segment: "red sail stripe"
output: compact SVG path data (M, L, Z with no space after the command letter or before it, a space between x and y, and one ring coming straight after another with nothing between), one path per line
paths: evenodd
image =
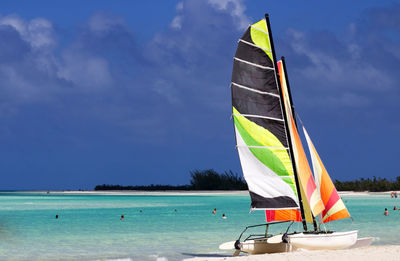
M307 189L306 194L307 192L307 198L310 199L311 199L311 197L313 193L316 189L316 185L311 175L308 179L307 185Z
M325 206L325 210L323 212L323 216L327 215L326 214L339 199L340 201L340 197L337 193L336 190L332 192L330 196L328 201L324 204Z
M275 210L267 210L265 211L266 217L266 221L269 222L275 221Z
M285 209L283 210L267 210L265 211L266 219L267 222L280 221L302 221L300 211L296 209Z

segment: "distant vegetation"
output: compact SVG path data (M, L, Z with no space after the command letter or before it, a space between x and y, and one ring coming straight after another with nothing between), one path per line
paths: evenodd
M384 178L379 178L373 177L373 179L363 179L365 178L358 179L354 181L346 181L342 182L337 180L335 180L335 187L336 187L338 191L362 191L379 192L396 190L400 190L400 176L398 176L394 181L388 180Z
M152 184L147 186L132 186L110 185L105 184L96 186L94 190L96 191L113 190L129 190L152 191L179 190L247 190L247 185L242 176L229 170L222 173L219 173L212 169L208 169L206 170L195 170L190 172L191 179L189 185L156 185ZM378 192L400 190L400 175L393 181L382 178L373 177L373 179L368 178L368 179L361 178L354 181L343 181L335 180L334 184L338 191L363 191Z
M223 173L219 173L212 169L202 171L198 170L191 171L190 174L191 176L190 185L180 185L176 186L172 185L154 185L152 184L148 186L131 186L111 185L105 184L101 185L97 185L94 189L95 191L114 190L132 190L151 191L174 190L247 190L247 185L242 176L238 174L231 171L226 171Z
M179 185L175 186L171 185L156 185L152 184L147 186L126 186L116 185L105 184L101 185L97 185L94 189L95 191L116 190L131 190L150 191L154 191L175 190L192 190L190 186L188 185Z
M193 190L247 190L247 185L242 176L232 172L233 171L226 171L222 174L218 173L212 169L201 171L197 170L190 172L191 178L190 185Z

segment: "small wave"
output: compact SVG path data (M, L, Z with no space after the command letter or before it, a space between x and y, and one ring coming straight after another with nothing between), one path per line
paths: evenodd
M156 261L167 261L169 260L165 257L160 257L157 255L149 255L149 257L154 258L156 258Z
M106 259L103 261L133 261L133 259L129 257L127 258L120 258Z
M110 259L97 259L92 261L133 261L133 259L131 258L112 258ZM149 255L149 257L157 259L155 260L158 261L167 261L169 260L165 257L160 257L157 255Z

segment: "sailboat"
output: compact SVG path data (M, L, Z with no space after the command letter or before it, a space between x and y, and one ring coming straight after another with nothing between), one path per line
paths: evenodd
M356 244L358 231L336 232L321 229L322 224L332 221L351 217L328 174L305 128L303 129L312 159L313 173L308 162L300 137L288 80L286 71L285 60L277 61L275 53L269 18L266 13L265 18L249 26L239 41L234 60L231 87L233 111L232 115L236 137L236 143L244 177L247 183L251 200L251 211L258 210L264 211L267 223L248 227L243 231L238 240L221 244L220 249L232 247L237 248L236 255L241 251L252 254L286 252L300 248L312 250L321 249L341 249L348 248ZM288 229L284 233L276 235L267 234L269 226L290 221ZM266 226L266 231L264 235L251 235L241 241L242 234L248 229L257 226ZM302 222L303 231L290 233L288 231L293 222Z

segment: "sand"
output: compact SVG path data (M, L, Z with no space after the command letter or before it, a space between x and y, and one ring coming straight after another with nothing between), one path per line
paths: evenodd
M16 193L25 193L29 194L31 193L38 194L73 195L117 195L115 196L124 195L186 195L190 196L197 195L207 195L205 196L214 195L248 195L249 192L246 190L234 190L230 191L224 190L200 191L162 191L146 191L130 190L108 191L94 191L88 190L84 191L66 190L62 190L58 191L19 191ZM341 196L372 196L389 197L391 192L392 191L382 192L367 192L369 191L361 192L345 191L341 191L337 193ZM9 191L5 193L10 193ZM397 192L400 194L400 191Z
M313 251L299 250L294 252L258 255L246 255L235 257L197 257L186 259L184 261L223 261L221 260L230 261L266 261L264 260L273 261L322 261L320 260L328 261L332 260L345 261L400 261L400 245L382 245L380 246L371 246L353 249L341 250L323 250Z
M159 195L163 196L168 195L182 195L193 196L197 195L200 196L205 195L203 196L218 195L247 195L250 193L246 190L242 190L238 191L234 190L230 191L221 190L211 191L173 191L175 190L169 191L145 191L133 190L103 191L82 191L66 190L64 191L27 191L15 192L18 193L35 194L58 195L108 195L112 196L131 195ZM9 191L5 193L10 193Z

